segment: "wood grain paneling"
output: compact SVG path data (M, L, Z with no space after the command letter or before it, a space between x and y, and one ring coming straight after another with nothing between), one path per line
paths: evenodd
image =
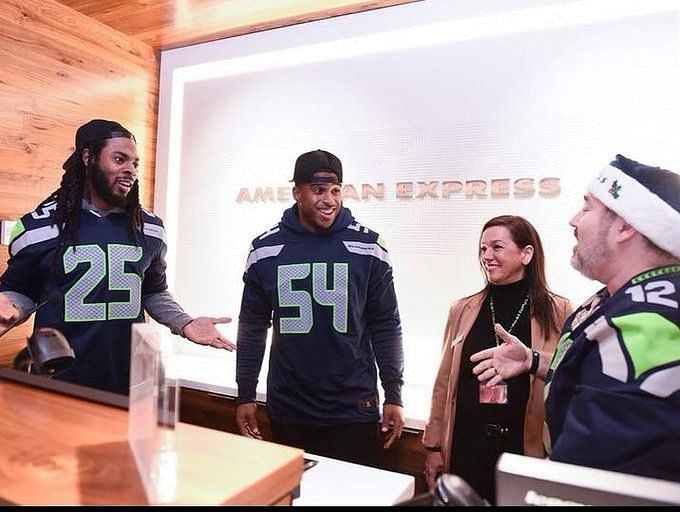
M137 38L158 50L164 50L305 22L423 0L209 0L60 0L66 5L122 32Z
M150 46L52 0L3 0L0 6L0 219L15 219L32 209L59 185L62 172L61 165L72 151L77 127L92 118L116 119L130 129L137 137L141 161L140 183L144 205L152 209L156 142L159 62L157 52ZM6 365L23 345L32 325L26 323L0 340L0 364ZM7 247L0 248L0 273L6 269Z

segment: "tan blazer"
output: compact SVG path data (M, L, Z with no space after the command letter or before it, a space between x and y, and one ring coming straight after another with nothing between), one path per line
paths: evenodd
M452 437L454 425L461 356L464 342L477 317L487 293L482 291L474 295L461 299L450 307L444 335L441 362L433 388L429 421L425 427L422 441L425 446L440 446L445 469L449 471L452 449ZM545 457L542 438L544 418L544 381L530 374L530 389L525 413L524 430L524 454L540 458ZM560 334L554 332L546 339L543 335L536 319L532 317L531 324L532 349L553 354ZM574 309L567 299L554 295L556 307L556 322L560 328Z

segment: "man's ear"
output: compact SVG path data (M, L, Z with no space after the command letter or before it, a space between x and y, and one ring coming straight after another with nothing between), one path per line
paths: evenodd
M638 233L638 232L635 228L620 217L618 218L621 219L621 226L617 230L616 241L621 242L628 240Z
M84 148L81 153L81 158L86 167L88 165L90 161L91 153L89 149L88 148Z
M300 192L297 186L295 186L292 188L292 192L294 200L297 202L299 198Z
M528 265L531 261L533 257L534 253L534 247L531 245L526 245L522 250L521 260L524 266Z

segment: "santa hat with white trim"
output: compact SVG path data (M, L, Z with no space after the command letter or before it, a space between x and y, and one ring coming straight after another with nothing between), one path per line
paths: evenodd
M629 159L619 154L588 186L588 191L606 206L617 214L658 247L680 258L680 174L657 167L652 167Z

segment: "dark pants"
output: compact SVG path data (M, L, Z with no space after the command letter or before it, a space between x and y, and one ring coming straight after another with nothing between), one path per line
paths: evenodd
M380 431L380 426L379 422L342 424L326 427L319 427L283 424L270 420L273 441L277 443L300 448L309 453L369 466L377 466L381 440Z
M454 428L453 446L451 466L452 472L464 479L479 495L494 506L496 502L495 489L495 466L501 454L505 452L522 454L523 432L521 428L510 428L501 425L480 423L469 421L457 421Z

